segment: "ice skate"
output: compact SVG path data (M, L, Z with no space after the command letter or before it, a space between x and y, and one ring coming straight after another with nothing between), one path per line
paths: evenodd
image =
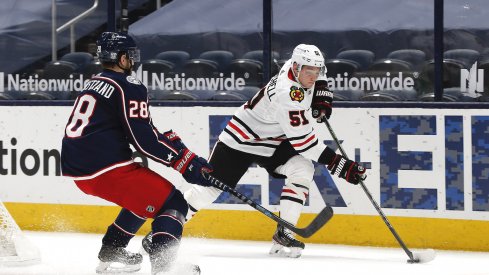
M152 245L152 233L151 231L142 239L142 249L141 253L148 255L149 253L150 261L151 265L152 275L200 275L200 267L197 265L189 263L181 263L175 262L178 246L172 246L156 248Z
M273 235L272 244L269 254L273 256L286 257L297 258L301 256L302 251L305 247L304 243L300 241L295 239L292 233L287 229L280 225L278 225L275 234Z
M142 246L139 252L141 254L145 256L148 255L151 249L152 237L152 231L150 231L142 240Z
M125 248L121 247L116 247L108 245L103 245L99 253L98 257L100 262L96 269L96 273L124 273L135 272L140 270L140 265L143 259L141 254L128 252Z

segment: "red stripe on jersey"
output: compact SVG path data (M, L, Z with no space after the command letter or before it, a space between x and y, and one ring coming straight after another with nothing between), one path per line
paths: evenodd
M283 188L282 193L288 193L297 194L297 193L290 189L284 189Z
M234 124L230 121L229 121L228 125L240 134L244 139L249 140L250 138L240 129Z
M299 147L304 145L305 144L306 144L312 140L315 139L315 134L312 135L312 136L305 141L300 143L294 144L291 145L294 147Z

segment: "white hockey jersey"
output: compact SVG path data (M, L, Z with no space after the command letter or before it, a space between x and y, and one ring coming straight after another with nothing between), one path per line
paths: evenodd
M290 59L282 68L279 74L273 77L265 87L261 90L249 101L239 108L220 135L218 139L233 149L253 154L264 156L271 156L282 141L288 140L298 153L309 159L317 161L326 146L318 140L313 127L314 121L307 119L305 114L310 109L314 87L306 90L296 81L291 69Z

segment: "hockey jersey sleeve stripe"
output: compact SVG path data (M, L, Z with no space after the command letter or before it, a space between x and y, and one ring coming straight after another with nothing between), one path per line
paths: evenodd
M278 145L269 144L263 143L255 143L242 141L234 134L226 128L223 130L237 142L237 143L245 145L254 146L260 146L272 148L278 148Z
M311 136L306 140L302 142L298 143L291 143L293 147L300 147L307 143L316 138L314 133L312 136Z
M229 121L228 124L229 126L242 136L245 140L249 140L250 138L240 129L234 124L233 125L232 121Z
M297 152L300 153L304 152L317 145L318 144L318 140L316 138L315 142L306 148L298 150L296 149Z
M282 193L288 193L297 194L297 193L290 189L284 189L283 188Z
M124 119L131 135L131 137L135 144L134 145L138 148L140 152L153 159L166 165L170 165L170 162L163 159L157 157L151 154L142 148L142 147L138 142L134 134L130 124L127 117L127 113L125 103L126 102L124 93L122 87L115 81L109 78L105 77L97 76L96 79L102 79L111 83L115 86L121 95L122 101L122 108L125 115L124 114Z
M305 138L313 132L311 130L310 132L304 135L295 137L289 137L288 140L291 141L296 140L300 140Z
M235 116L233 116L233 120L234 120L244 127L248 132L249 133L256 139L259 139L260 137L260 136L253 132L251 128L245 123L242 120Z

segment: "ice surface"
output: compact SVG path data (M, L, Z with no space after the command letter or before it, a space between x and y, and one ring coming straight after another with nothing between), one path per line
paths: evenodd
M418 275L425 274L429 275L470 274L489 274L489 253L448 251L437 251L437 256L434 261L424 264L406 264L407 257L401 248L355 247L351 246L307 244L302 257L298 259L288 259L271 257L267 254L270 246L269 242L234 241L190 238L183 238L179 257L179 262L192 262L200 265L203 275L251 275L276 275L296 275L301 274L305 275L358 274L390 275L395 274ZM98 262L97 256L101 243L102 235L94 234L64 233L25 232L28 238L40 248L42 255L42 260L41 264L25 267L0 267L0 274L95 274L95 268ZM141 236L136 236L129 245L129 249L133 251L139 251ZM141 270L135 274L150 274L150 268L149 259L145 257Z

